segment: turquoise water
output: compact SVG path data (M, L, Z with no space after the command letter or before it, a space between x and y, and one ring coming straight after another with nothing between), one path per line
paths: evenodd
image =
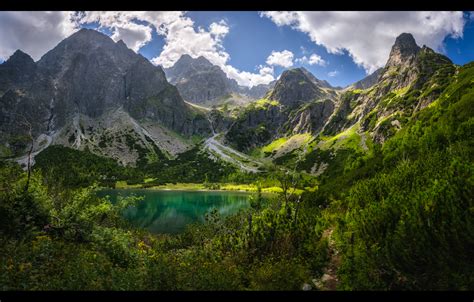
M215 207L223 217L236 213L241 209L249 208L249 193L240 192L196 191L174 191L131 189L112 189L108 190L103 190L98 193L101 197L108 195L112 203L115 202L119 195L124 196L136 195L145 197L136 206L130 207L124 211L123 216L134 225L148 230L155 233L170 233L174 234L182 232L187 224L195 222L204 222L206 213L210 212Z

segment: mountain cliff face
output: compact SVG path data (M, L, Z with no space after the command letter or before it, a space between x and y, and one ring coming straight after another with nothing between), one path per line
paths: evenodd
M207 135L211 132L209 124L204 115L197 113L184 102L176 88L167 82L164 72L160 67L153 66L147 59L127 48L122 41L115 43L111 38L94 30L82 29L61 42L53 49L47 53L36 63L24 53L18 51L6 62L0 66L0 91L3 91L0 100L0 128L2 132L2 142L7 148L24 127L22 121L27 120L32 126L35 138L42 134L57 135L63 127L71 127L70 121L80 116L99 120L104 114L123 107L132 122L153 122L184 136L199 134Z
M224 71L219 67L214 65L202 56L194 58L188 55L182 55L180 59L171 67L165 70L169 82L175 85L182 96L185 100L190 102L209 106L221 104L233 100L231 99L247 99L247 102L251 100L259 99L272 87L272 83L266 85L262 84L250 88L238 85L236 81L227 77ZM240 100L235 100L238 104Z

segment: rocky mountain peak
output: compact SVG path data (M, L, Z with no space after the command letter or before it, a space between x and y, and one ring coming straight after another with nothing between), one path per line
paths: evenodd
M393 46L392 47L389 58L387 64L388 66L403 65L408 61L416 56L416 54L420 51L420 47L416 43L415 39L411 34L407 33L402 33L397 37Z
M300 67L301 70L305 75L306 76L317 85L322 87L329 88L334 88L325 80L321 80L317 78L310 72L305 68L304 67Z
M213 64L207 59L203 56L199 56L196 60L196 63L199 63L197 64L202 65L213 66Z
M22 86L29 83L34 76L36 69L36 65L32 58L27 54L20 50L17 50L7 61L0 65L0 91L5 91L12 87L12 85L17 87Z
M319 80L316 78L304 68L294 68L283 72L280 78L275 85L273 90L268 93L266 97L269 99L278 101L283 105L291 107L306 102L322 98L326 96L326 93L320 88L324 86L318 84Z
M14 53L5 63L5 64L10 65L34 65L34 61L30 56L19 49L14 52Z

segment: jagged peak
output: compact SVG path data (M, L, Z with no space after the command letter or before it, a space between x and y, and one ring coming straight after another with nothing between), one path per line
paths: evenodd
M5 63L9 64L16 63L34 63L34 61L31 57L31 56L19 49L15 51Z
M394 46L402 48L418 48L418 46L412 34L408 33L402 33L397 37L395 41Z
M104 43L115 44L111 37L99 31L92 29L85 28L81 28L81 29L71 35L60 43L67 41L68 42L76 41L80 41L80 43L85 44L83 43L89 44Z
M320 80L304 67L299 67L295 68L289 69L283 72L279 80L284 80L288 77L292 77L296 75L299 75L303 77L318 86L323 87L329 88L333 88L328 82L324 80Z
M185 54L181 55L181 56L178 61L185 60L192 60L193 58L188 54Z
M401 64L410 58L415 56L419 52L421 48L417 45L415 40L412 34L408 33L402 33L397 37L393 46L392 47L389 58L386 65L391 66Z

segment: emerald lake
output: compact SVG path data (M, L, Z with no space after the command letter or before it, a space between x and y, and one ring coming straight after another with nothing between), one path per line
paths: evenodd
M210 212L214 207L224 217L236 213L241 209L248 208L250 193L242 192L208 191L179 191L135 189L108 189L97 192L100 197L109 196L110 201L115 203L119 196L128 196L132 195L145 197L137 205L126 209L123 213L124 217L128 220L135 226L144 228L154 233L168 233L175 234L184 231L187 224L195 222L204 222L206 213Z

